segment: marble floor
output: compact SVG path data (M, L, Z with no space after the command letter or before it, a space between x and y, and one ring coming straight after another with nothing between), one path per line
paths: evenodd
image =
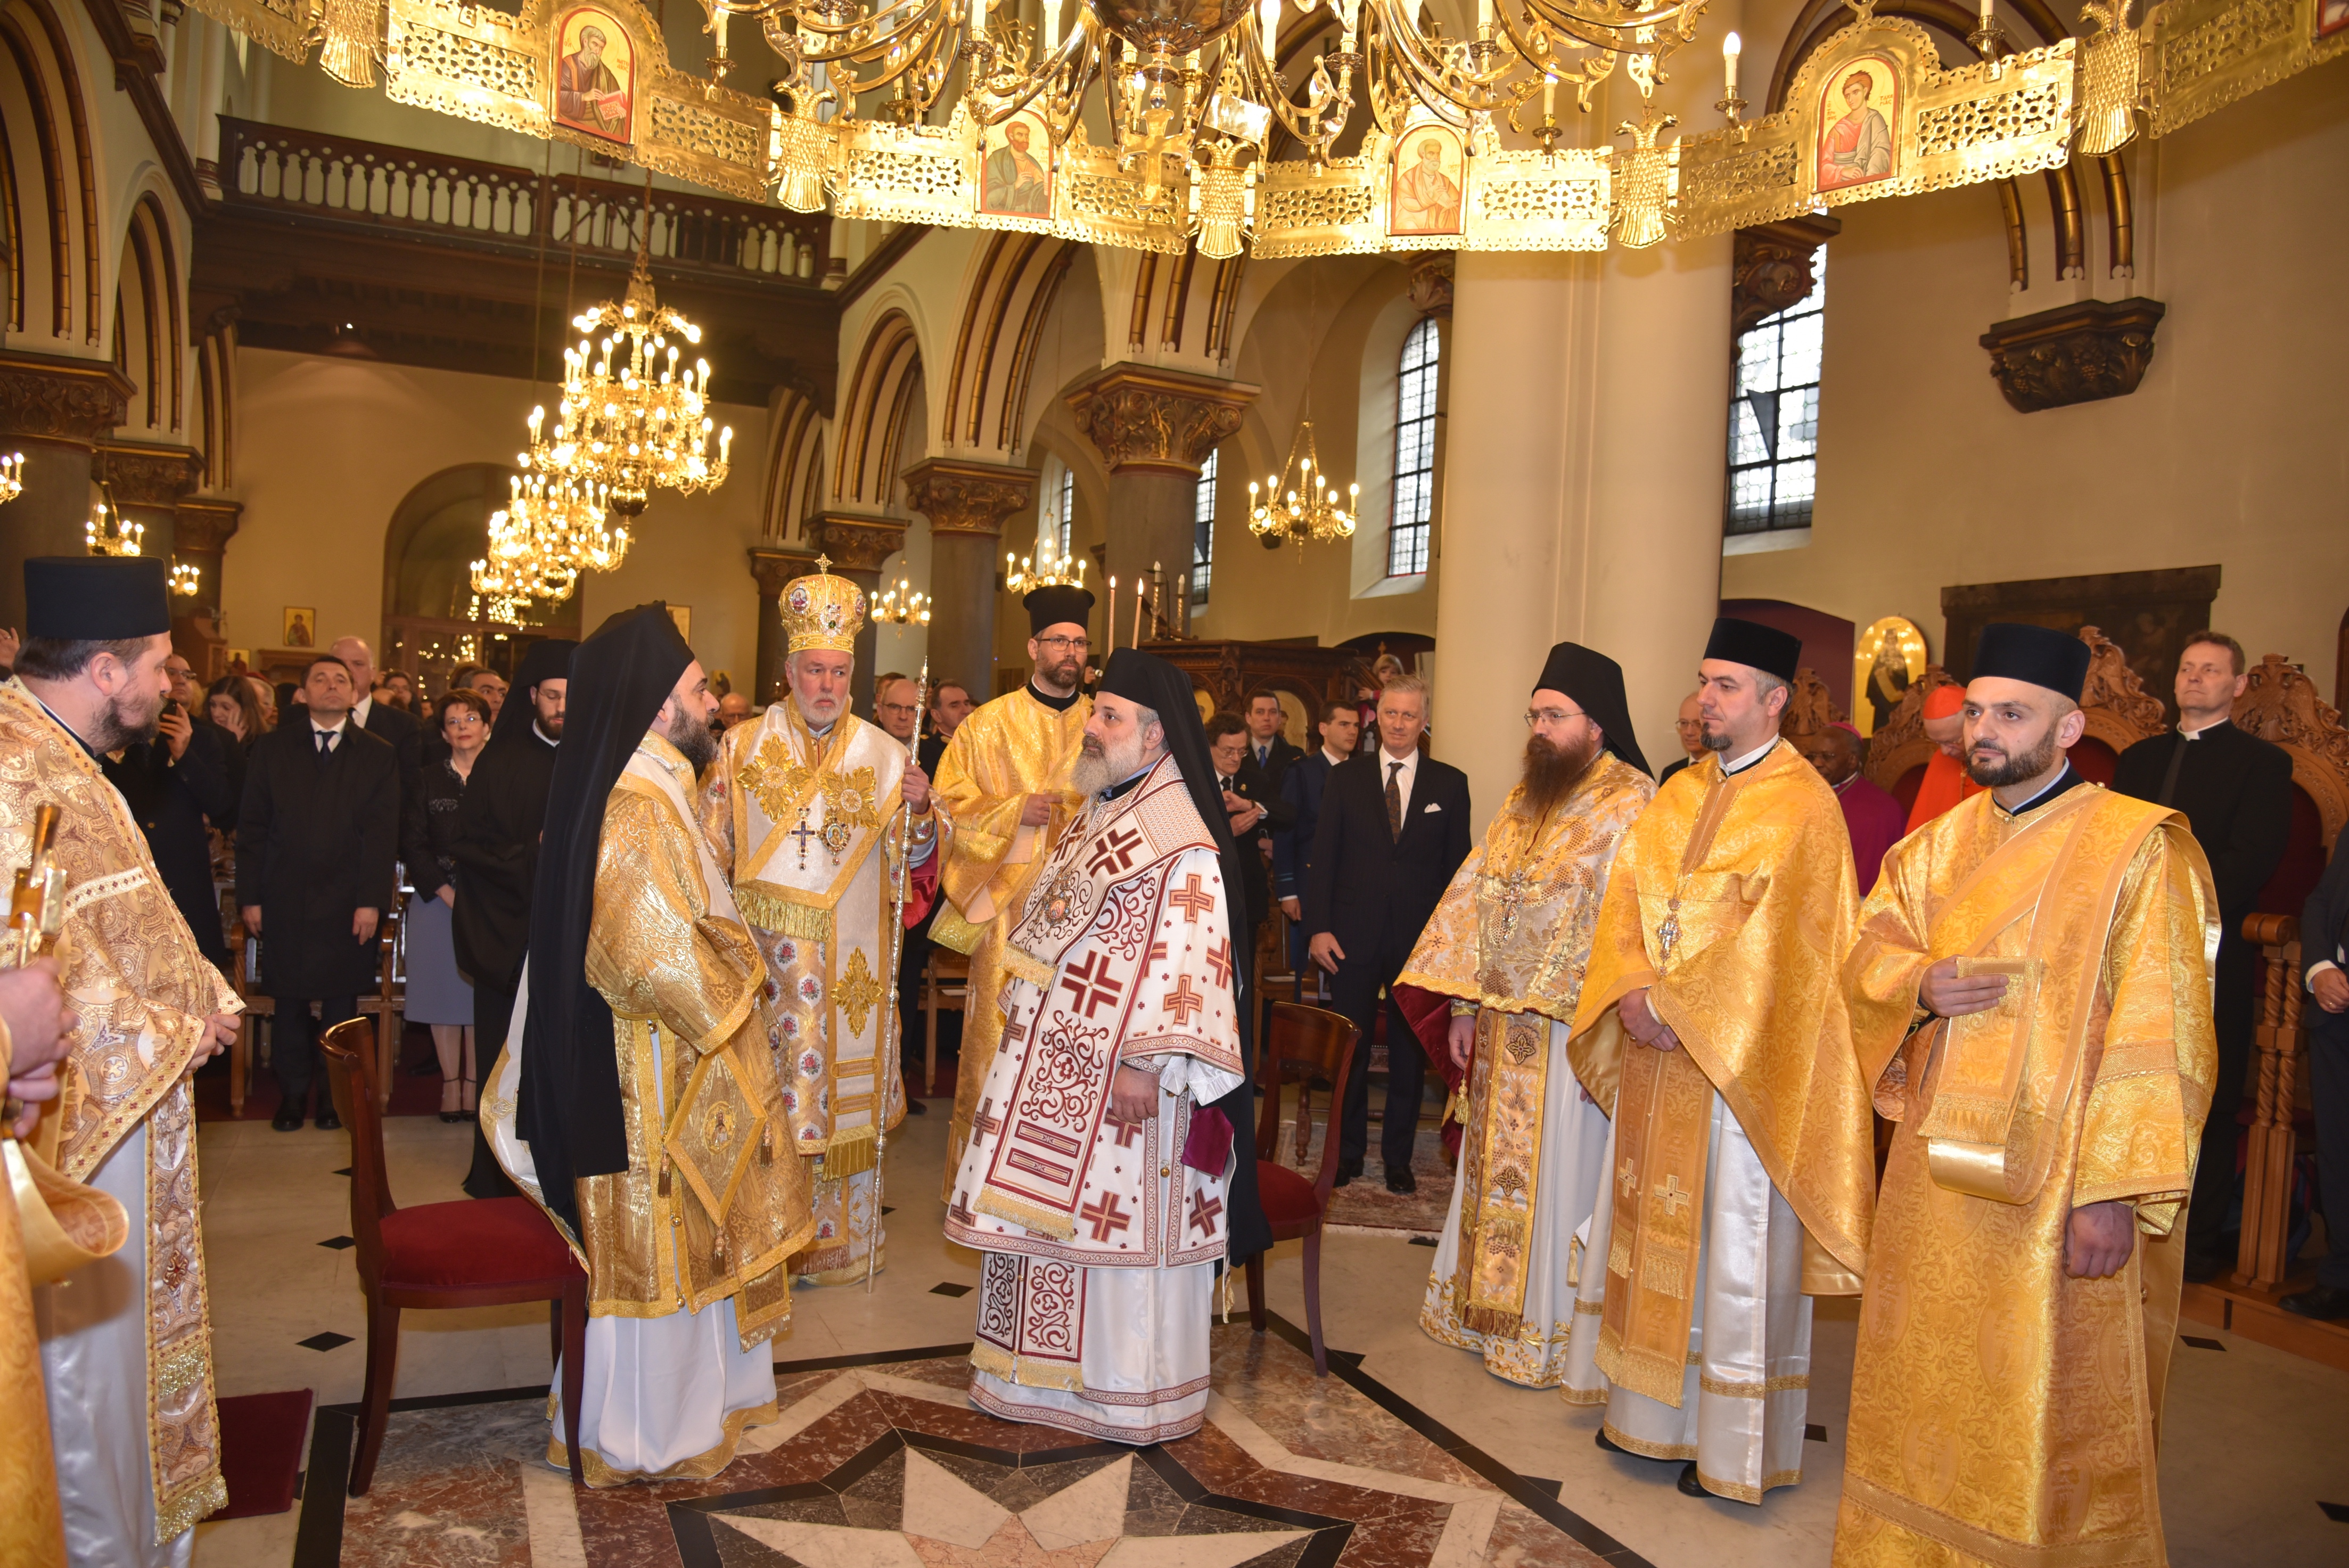
M542 1308L407 1314L395 1418L372 1497L198 1527L197 1568L307 1568L329 1563L750 1565L1076 1568L1269 1568L1318 1563L1771 1565L1826 1565L1838 1488L1854 1315L1823 1303L1816 1335L1806 1480L1756 1507L1679 1495L1672 1467L1598 1451L1595 1414L1497 1380L1415 1327L1430 1251L1401 1234L1333 1234L1323 1244L1323 1296L1334 1376L1321 1383L1289 1336L1250 1334L1241 1302L1216 1338L1216 1400L1201 1437L1136 1455L989 1420L963 1407L954 1348L969 1341L977 1255L946 1245L936 1224L946 1120L936 1103L893 1137L886 1165L892 1239L878 1286L800 1293L792 1330L775 1343L784 1417L724 1476L672 1497L646 1489L575 1499L566 1480L538 1463L549 1344ZM345 1135L214 1122L199 1135L219 1386L224 1396L307 1386L317 1392L316 1460L331 1468L362 1385L364 1312L349 1254ZM2274 1568L2349 1563L2349 1376L2192 1324L2174 1362L2162 1459L2165 1513L2175 1563ZM452 1199L470 1152L469 1128L402 1116L386 1133L395 1196L405 1204ZM1303 1324L1299 1248L1287 1244L1268 1269L1272 1310Z

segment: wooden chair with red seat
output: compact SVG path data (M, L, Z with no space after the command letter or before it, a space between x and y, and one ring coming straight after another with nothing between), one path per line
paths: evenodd
M563 1376L562 1397L574 1483L584 1482L577 1422L583 1388L587 1280L552 1222L527 1198L456 1200L400 1209L390 1195L383 1153L381 1116L373 1094L375 1022L362 1017L333 1025L320 1043L337 1113L351 1136L351 1216L359 1277L367 1301L368 1339L361 1420L348 1489L351 1495L366 1495L382 1444L395 1376L402 1310L469 1308L541 1300L552 1301L552 1339Z
M1273 1002L1265 1043L1259 1051L1257 1086L1261 1104L1255 1140L1259 1201L1275 1241L1301 1238L1306 1317L1317 1376L1326 1376L1328 1368L1320 1311L1319 1268L1321 1235L1339 1164L1337 1128L1359 1030L1342 1014L1294 1002ZM1318 1172L1309 1179L1299 1170L1279 1164L1276 1158L1284 1075L1293 1075L1302 1087L1317 1076L1329 1081L1328 1120ZM1266 1328L1262 1253L1246 1263L1251 1326L1258 1333ZM1300 1153L1304 1120L1309 1114L1305 1095L1299 1093Z

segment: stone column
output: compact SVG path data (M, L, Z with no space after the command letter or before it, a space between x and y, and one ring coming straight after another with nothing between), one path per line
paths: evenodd
M1434 724L1441 755L1469 772L1479 829L1517 776L1525 695L1552 641L1576 639L1622 664L1638 741L1657 768L1675 755L1671 722L1679 700L1692 689L1705 633L1717 608L1730 358L1731 240L1725 235L1592 257L1535 254L1462 253L1448 343L1453 404L1445 469L1444 569L1439 580Z
M810 520L806 532L829 560L829 570L854 581L865 593L868 609L879 592L882 568L890 556L903 547L905 523L888 518L843 514L822 514ZM861 718L875 719L871 692L877 649L877 633L869 615L855 641L854 688L860 699L854 705Z
M1195 528L1196 482L1209 452L1237 430L1259 387L1130 363L1110 366L1068 398L1076 424L1102 453L1111 472L1103 589L1113 575L1123 591L1116 617L1121 644L1131 642L1125 628L1132 625L1133 586L1156 566L1162 569L1162 611L1172 620L1174 636L1188 635L1188 572Z
M0 625L21 629L26 618L21 563L32 556L83 554L92 500L91 462L94 447L124 420L134 386L108 362L0 352L0 452L23 452L23 492L0 513Z
M190 496L178 504L173 533L175 560L194 566L199 571L197 593L184 599L175 597L173 628L175 649L196 669L212 679L225 672L226 639L219 610L222 597L225 545L239 526L242 503L213 496Z
M780 598L784 587L791 579L814 571L813 555L775 546L751 546L748 552L751 573L757 585L759 607L754 673L744 694L761 707L780 698L783 686L787 641L781 619Z
M981 701L993 691L992 667L998 590L995 563L1005 520L1035 505L1037 472L1028 469L930 457L905 472L908 506L926 516L931 524L931 618L927 646L933 682L949 679L962 681Z

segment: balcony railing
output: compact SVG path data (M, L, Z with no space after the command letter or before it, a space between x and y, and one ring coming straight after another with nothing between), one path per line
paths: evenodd
M649 255L665 267L711 276L753 276L812 285L824 276L828 224L820 217L713 196L655 188L647 200L643 186L592 177L545 176L532 170L221 116L224 201L234 207L299 212L406 233L460 238L533 251L543 242L550 253L569 248L575 230L579 250L617 257L634 254L650 223Z

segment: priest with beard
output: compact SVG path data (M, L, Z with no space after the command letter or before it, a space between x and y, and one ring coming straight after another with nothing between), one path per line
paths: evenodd
M1173 1440L1199 1431L1208 1397L1209 1331L1216 1266L1262 1251L1270 1235L1256 1199L1253 1155L1233 1135L1250 1127L1247 1031L1251 989L1232 934L1239 929L1240 868L1185 675L1156 657L1124 649L1112 655L1069 778L1084 808L1043 864L1002 952L1002 1046L988 1061L970 1140L955 1170L946 1236L984 1254L970 1397L982 1411L1136 1446Z
M1779 731L1802 649L1798 638L1755 622L1719 618L1698 670L1706 756L1663 786L1622 839L1605 890L1568 1046L1578 1076L1613 1116L1603 1198L1591 1215L1569 1345L1566 1401L1605 1406L1600 1448L1679 1464L1679 1490L1752 1503L1802 1477L1814 1295L1857 1293L1873 1195L1872 1123L1836 971L1848 948L1856 894L1849 839L1835 794Z
M1620 667L1606 656L1568 641L1554 647L1532 692L1522 776L1448 888L1396 983L1450 998L1444 1047L1465 1080L1457 1104L1465 1136L1452 1200L1419 1319L1431 1338L1478 1353L1489 1373L1526 1387L1553 1388L1563 1383L1574 1294L1570 1240L1604 1190L1608 1109L1578 1077L1567 1045L1617 842L1656 792L1630 722Z
M775 1418L771 1339L791 1320L789 1259L812 1233L807 1170L791 1150L760 1003L767 970L695 815L695 774L717 754L707 677L661 603L615 615L577 649L569 674L566 732L549 791L514 1030L481 1098L492 1147L510 1177L555 1223L590 1276L578 1431L588 1484L711 1477L731 1461L743 1428ZM549 1463L568 1466L559 1380L550 1405Z
M451 917L455 958L472 988L477 1061L494 1062L507 1037L519 973L528 944L532 892L549 787L564 732L567 677L575 640L548 638L533 645L520 660L511 699L503 704L461 798L454 855L459 866L460 888ZM477 1124L474 1156L464 1190L478 1199L516 1196Z

